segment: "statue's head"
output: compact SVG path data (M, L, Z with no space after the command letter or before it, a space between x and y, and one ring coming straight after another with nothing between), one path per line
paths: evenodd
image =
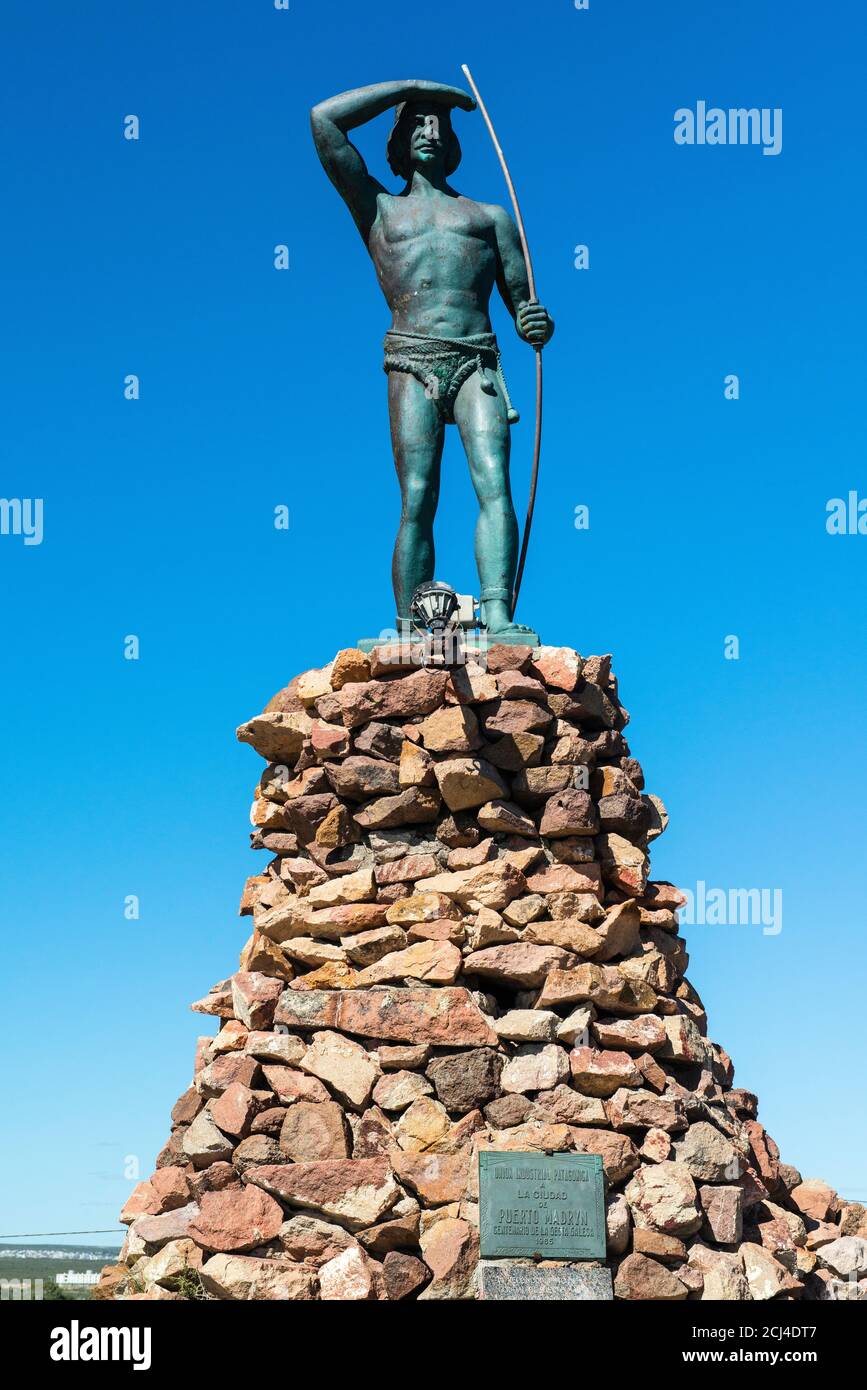
M451 123L450 109L443 104L419 101L398 104L386 152L389 165L394 175L409 181L415 168L449 176L457 169L461 159L460 145Z

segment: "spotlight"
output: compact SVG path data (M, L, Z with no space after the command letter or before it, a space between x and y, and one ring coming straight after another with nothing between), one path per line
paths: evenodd
M453 663L460 645L460 599L452 587L444 583L435 581L419 585L413 594L410 606L410 617L414 627L424 641L424 664L441 666Z
M456 592L447 584L434 581L419 586L413 594L410 607L410 616L417 631L423 636L428 632L435 636L443 635L450 629L455 626L459 608L459 601Z

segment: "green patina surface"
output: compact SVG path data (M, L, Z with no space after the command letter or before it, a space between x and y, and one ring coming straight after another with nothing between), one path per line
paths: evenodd
M326 172L347 205L375 267L379 283L392 314L384 353L392 447L402 495L401 518L393 556L392 575L398 618L408 618L412 594L419 585L434 578L434 522L439 498L441 461L447 425L457 426L479 505L474 544L483 620L493 639L532 642L535 634L510 619L518 554L518 528L509 484L510 425L518 416L510 407L489 314L491 294L496 286L522 340L537 348L548 341L555 327L546 310L531 298L517 227L509 213L499 206L477 202L458 192L448 181L460 162L461 150L452 122L452 109L475 110L475 100L462 89L428 81L411 80L380 83L346 92L318 104L310 114L314 143ZM392 192L371 175L348 132L395 107L395 119L387 149L388 165L405 186ZM355 447L351 421L344 422L347 449Z

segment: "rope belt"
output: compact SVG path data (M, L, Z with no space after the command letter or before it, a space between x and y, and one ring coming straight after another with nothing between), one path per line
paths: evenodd
M422 379L424 352L465 354L463 363L453 374L447 394L453 400L464 381L477 369L481 388L487 395L496 395L496 382L498 382L506 406L508 424L517 423L521 416L512 403L502 366L501 354L495 335L491 333L449 338L397 330L390 330L385 334L386 370L408 370ZM483 355L493 359L493 381L489 373L489 368L483 360ZM409 348L405 358L401 355L401 346ZM419 356L413 360L413 348Z

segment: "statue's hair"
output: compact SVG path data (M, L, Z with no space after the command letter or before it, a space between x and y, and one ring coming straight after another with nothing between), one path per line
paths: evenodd
M398 177L408 181L411 176L411 168L409 154L413 125L410 119L413 103L405 102L396 106L394 123L388 139L386 150L387 161L393 173ZM441 106L442 116L437 118L448 121L449 139L446 153L445 170L446 177L450 176L460 164L462 153L459 141L451 122L450 109L446 106Z

